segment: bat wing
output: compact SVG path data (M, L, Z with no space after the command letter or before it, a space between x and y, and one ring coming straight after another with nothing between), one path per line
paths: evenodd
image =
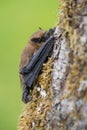
M38 76L38 74L39 74L43 64L49 56L53 49L54 44L55 40L55 39L52 35L45 43L37 52L32 58L30 62L29 60L29 64L22 69L21 73L24 77L24 79L26 86L29 86L27 87L31 88L34 82Z

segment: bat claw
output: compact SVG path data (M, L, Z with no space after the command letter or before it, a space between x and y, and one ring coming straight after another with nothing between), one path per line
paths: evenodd
M24 74L28 73L27 68L26 70L26 66L22 68L20 72L20 74L24 75Z

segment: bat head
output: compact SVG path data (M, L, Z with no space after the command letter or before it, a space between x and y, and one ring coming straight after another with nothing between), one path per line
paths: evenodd
M39 30L32 35L30 40L35 44L40 44L44 42L50 38L50 36L52 36L55 30L55 28L51 29L50 29L47 31L45 31L40 28L39 29Z
M45 42L45 40L44 36L46 32L47 31L45 31L41 29L40 29L32 35L31 40L33 42L36 44L40 43Z

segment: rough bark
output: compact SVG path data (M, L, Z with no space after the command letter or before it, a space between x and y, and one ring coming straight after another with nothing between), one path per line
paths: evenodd
M58 26L56 27L55 34L54 34L57 39L55 43L53 54L53 59L55 60L49 59L47 63L47 64L44 65L42 70L42 74L38 77L38 82L40 82L42 88L37 88L36 86L32 93L33 97L31 103L27 104L25 107L24 111L21 116L20 119L18 127L19 130L87 130L87 58L87 6L87 0L62 0L62 8L60 12L60 20ZM53 63L53 70L51 69L52 65L52 61ZM49 81L52 79L52 82ZM50 76L50 72L52 72L51 74Z

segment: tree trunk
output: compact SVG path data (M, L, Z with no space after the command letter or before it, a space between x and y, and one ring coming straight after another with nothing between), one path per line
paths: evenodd
M36 84L32 93L32 101L26 105L24 111L21 116L19 122L18 126L18 130L87 130L87 77L87 35L87 0L62 0L62 8L60 14L60 20L58 25L56 28L54 35L56 37L56 41L54 46L53 55L53 61L51 57L43 67L42 70L42 74L40 74L37 80L40 83L41 87L40 89ZM51 69L52 65L53 62L53 69ZM51 80L52 82L49 81Z

